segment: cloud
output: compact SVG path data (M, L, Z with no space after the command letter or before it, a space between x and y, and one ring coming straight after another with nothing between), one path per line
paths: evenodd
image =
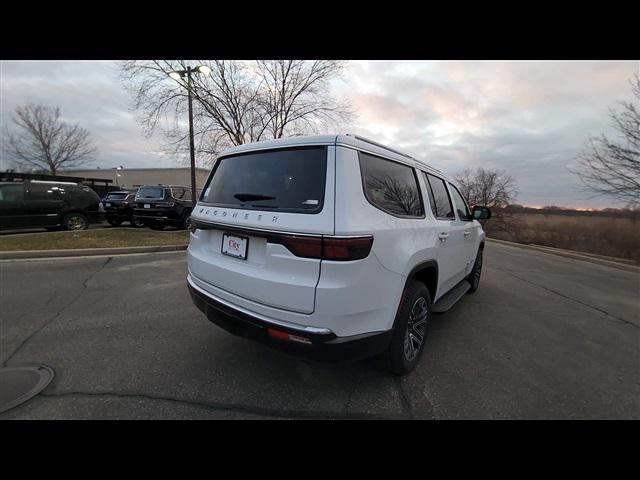
M0 65L0 92L2 99L0 107L0 116L3 125L11 125L11 116L16 106L32 102L59 106L63 120L79 124L89 130L98 148L98 155L93 165L108 168L120 164L131 167L178 166L177 162L162 153L159 139L145 137L133 114L129 109L129 98L119 82L115 62L105 61L2 61Z
M638 62L354 62L345 76L344 83L336 88L339 94L352 101L359 113L355 126L356 133L374 138L406 151L448 173L455 174L466 168L481 166L505 169L518 180L521 203L538 205L555 204L586 207L598 207L612 205L608 199L587 199L588 195L578 190L579 181L567 168L590 135L612 132L607 108L617 105L615 101L632 98L629 81L638 70Z
M631 98L629 80L638 70L638 62L576 61L479 62L377 61L355 61L350 63L342 78L332 83L334 93L351 104L358 114L350 130L407 152L450 174L478 166L505 169L516 178L520 191L519 202L536 205L555 204L584 207L611 206L612 202L605 199L590 199L576 188L580 184L567 168L590 135L612 132L607 110L619 100ZM160 138L145 138L129 107L129 98L117 77L117 63L109 61L1 61L0 66L0 121L6 125L15 106L31 101L60 106L65 119L80 124L90 130L100 150L95 164L105 168L121 164L130 167L174 166L179 163L162 152Z

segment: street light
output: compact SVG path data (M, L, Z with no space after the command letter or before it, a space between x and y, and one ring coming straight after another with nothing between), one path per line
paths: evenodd
M189 122L190 159L191 167L191 183L192 205L195 206L197 200L196 193L195 164L194 142L193 123L192 100L192 82L191 77L192 73L201 73L205 75L210 74L211 70L208 66L202 65L194 67L188 67L184 70L171 71L168 75L179 83L186 75L187 79L188 102Z

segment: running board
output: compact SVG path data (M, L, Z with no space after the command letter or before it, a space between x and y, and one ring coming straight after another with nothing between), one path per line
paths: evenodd
M467 280L463 280L441 298L434 304L433 304L431 309L432 313L444 313L448 311L454 304L464 296L471 287L471 284Z

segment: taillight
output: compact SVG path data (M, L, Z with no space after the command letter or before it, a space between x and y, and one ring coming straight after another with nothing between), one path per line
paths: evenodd
M366 258L369 254L373 243L373 236L363 236L359 237L323 237L323 249L322 260L344 261L355 260Z
M337 261L351 261L365 258L369 255L373 242L373 236L347 237L332 237L328 236L318 237L310 237L291 235L279 235L278 237L268 239L269 242L281 244L291 251L294 255L301 257Z
M295 255L300 257L322 259L322 237L309 237L293 235L278 235L268 239L273 243L278 243L284 246Z

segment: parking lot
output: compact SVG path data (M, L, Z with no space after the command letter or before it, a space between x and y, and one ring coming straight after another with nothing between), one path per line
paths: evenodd
M389 375L375 358L340 367L312 364L231 335L210 323L191 303L186 284L185 252L30 261L7 261L0 263L2 316L1 359L8 366L44 364L56 371L54 381L36 398L0 416L4 419L101 419L318 418L514 419L640 418L640 286L638 273L489 242L486 249L482 282L477 294L467 296L445 315L433 316L424 354L415 372L402 378Z

